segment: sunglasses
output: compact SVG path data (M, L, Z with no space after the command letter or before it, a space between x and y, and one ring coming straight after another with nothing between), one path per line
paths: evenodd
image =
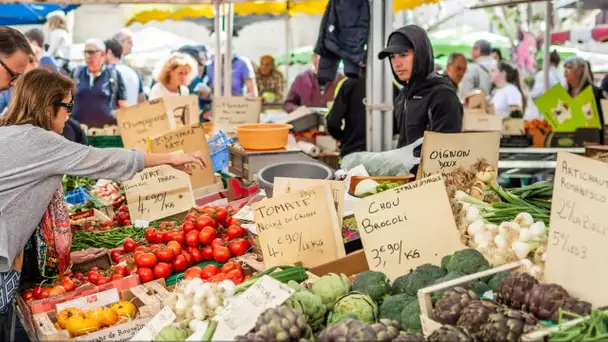
M10 84L11 84L17 80L17 79L22 75L16 72L15 72L8 67L1 59L0 61L0 65L6 70L10 77L9 85Z
M67 103L60 102L58 105L58 106L66 108L66 112L67 110L68 114L70 114L72 113L74 106L74 100L71 101Z

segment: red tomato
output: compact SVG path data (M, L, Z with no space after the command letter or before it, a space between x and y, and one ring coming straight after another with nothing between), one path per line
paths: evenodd
M164 233L163 232L159 232L157 231L154 235L154 237L153 242L157 244L163 243L163 237Z
M192 222L194 221L187 221L182 224L182 228L184 232L185 233L187 234L188 233L196 228L194 223Z
M213 227L209 226L204 226L206 227L203 227L198 236L201 244L206 245L211 244L212 242L216 237L216 231Z
M127 267L119 266L115 266L115 268L117 271L117 273L119 273L126 277L127 276L131 274L131 273Z
M229 226L226 232L228 237L231 239L235 239L240 238L245 234L245 229L238 225L233 225Z
M141 282L144 283L154 280L154 275L153 271L149 268L140 268L137 273L139 277Z
M148 242L152 243L154 242L154 238L156 231L154 228L147 228L145 232L145 238Z
M228 216L228 212L225 208L219 207L221 208L217 208L214 219L215 218L218 222L225 222Z
M100 270L101 269L97 266L93 266L95 267L91 267L90 270L90 271L94 271L96 272Z
M204 260L212 260L213 258L213 247L211 246L207 246L203 248L201 253Z
M248 240L242 239L231 243L229 247L231 253L236 256L240 256L245 254L248 250L250 246Z
M119 263L120 256L124 254L124 251L122 247L118 247L120 248L115 248L110 251L110 256L111 260L115 263Z
M35 299L41 299L42 291L43 288L40 286L35 286L33 290L33 294Z
M184 245L185 241L185 235L184 231L180 231L182 232L177 232L172 234L172 240L177 242L181 245Z
M202 279L202 268L197 266L193 266L193 267L188 268L185 273L184 278L186 280L194 278L197 278Z
M199 232L197 231L192 231L186 235L186 245L190 247L197 247L199 244L199 235L198 237Z
M211 245L213 248L218 247L222 247L223 245L223 240L220 238L215 238L211 243Z
M137 243L131 238L126 238L123 242L123 248L125 252L133 252L137 246Z
M183 249L182 254L186 260L188 266L189 266L193 265L194 261L194 259L191 254L184 250Z
M231 261L230 261L226 263L221 267L221 272L223 273L227 273L235 269L239 269L241 268L239 264L235 262Z
M169 277L172 274L173 270L171 264L165 263L166 262L161 262L157 264L156 264L153 269L155 277L158 279Z
M184 221L188 221L192 222L196 221L196 218L198 218L194 215L191 214L187 215L184 219Z
M172 249L175 255L177 255L181 254L182 249L182 245L179 242L175 241L171 241L167 243L167 247Z
M76 287L76 286L73 280L68 277L63 277L61 280L61 286L68 292L74 291Z
M172 263L172 266L176 273L177 272L183 272L187 267L187 263L186 258L182 255L177 255L174 259Z
M33 289L29 289L24 292L23 297L27 303L28 302L34 300L35 300L34 294L34 290Z
M218 266L214 265L206 265L202 270L202 279L204 280L208 280L210 279L217 274L221 272L220 268Z
M90 283L94 284L95 285L99 285L98 282L101 277L98 272L93 271L89 271L87 277Z
M174 250L170 248L166 247L168 248L162 248L156 251L155 254L158 259L162 262L165 262L170 263L173 259L175 255Z
M136 260L137 265L141 268L151 268L155 266L157 264L158 260L154 253L148 253L141 254Z
M124 226L131 226L132 224L131 220L130 219L126 219L123 223Z
M100 278L97 285L101 285L111 282L112 279L109 277L105 276Z
M226 277L226 279L233 281L235 284L239 284L243 281L243 277L242 270L236 269L234 269L226 273L224 273Z
M150 245L148 251L153 252L154 252L160 248L162 247L158 244L152 244L154 245Z
M171 239L171 232L169 231L164 231L162 234L162 242L165 243L169 242Z
M226 280L226 275L222 273L219 273L215 275L210 279L210 282L218 283L224 280Z
M79 279L84 277L84 274L80 272L78 272L74 274L74 278Z
M224 263L228 261L232 256L230 250L226 247L220 246L213 248L213 256L214 260L220 263Z
M44 299L50 297L51 295L51 288L49 287L44 287L46 288L42 288L40 294L40 299Z
M135 248L135 252L139 252L138 251L142 252L146 252L148 251L148 247L146 246L138 246Z
M124 275L119 273L116 273L112 275L111 278L112 281L115 280L124 278Z
M199 263L203 261L204 259L201 252L197 247L193 247L189 252L192 256L194 260L195 263Z
M237 219L233 218L234 217L230 217L228 218L227 218L225 223L227 227L234 225L240 225Z
M202 230L204 227L209 226L216 228L217 226L217 222L213 219L210 217L206 215L202 215L196 219L195 225L197 230Z

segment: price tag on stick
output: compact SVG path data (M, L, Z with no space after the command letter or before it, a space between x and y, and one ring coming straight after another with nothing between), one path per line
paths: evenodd
M604 281L608 273L602 266L608 259L608 224L604 215L608 209L608 164L587 158L564 152L558 153L553 192L549 235L544 276L546 282L560 284L573 296L591 302L594 307L606 305L608 301L608 293L604 288Z
M129 210L132 220L140 220L153 221L183 212L195 206L195 202L188 174L184 172L167 165L145 169L139 173L131 180L123 182L126 197L129 204Z
M213 118L213 128L215 132L221 130L227 133L235 132L235 126L240 124L257 123L259 120L261 109L261 99L257 97L235 96L231 96L227 97L218 97L214 98L212 106Z
M129 149L136 148L144 152L149 152L148 137L162 135L170 130L170 123L166 114L164 104L162 99L156 99L151 101L141 103L137 105L118 109L115 113L124 147Z
M370 269L383 272L390 278L394 279L405 274L411 269L426 263L438 265L442 257L464 248L460 241L460 235L455 224L442 176L438 174L356 201L354 207L357 224L365 253Z

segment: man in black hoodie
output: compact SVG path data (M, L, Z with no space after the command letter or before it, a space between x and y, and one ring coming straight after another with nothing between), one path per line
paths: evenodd
M390 34L386 48L379 53L379 59L390 58L391 67L396 80L404 87L395 100L395 131L399 133L398 148L411 144L423 136L425 131L429 131L445 133L455 133L460 132L462 127L463 107L450 80L438 74L434 70L433 50L429 39L425 30L415 25L408 25L395 31Z

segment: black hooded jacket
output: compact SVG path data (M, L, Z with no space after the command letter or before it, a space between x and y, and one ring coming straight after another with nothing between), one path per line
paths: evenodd
M395 100L394 108L395 120L395 131L399 134L398 147L402 147L410 144L423 137L425 130L444 133L458 133L462 129L463 108L450 80L434 71L434 64L432 46L425 30L415 25L409 25L394 31L391 35L399 34L404 36L412 43L414 52L414 63L411 77L408 82L401 81L393 70L394 78L404 87Z

